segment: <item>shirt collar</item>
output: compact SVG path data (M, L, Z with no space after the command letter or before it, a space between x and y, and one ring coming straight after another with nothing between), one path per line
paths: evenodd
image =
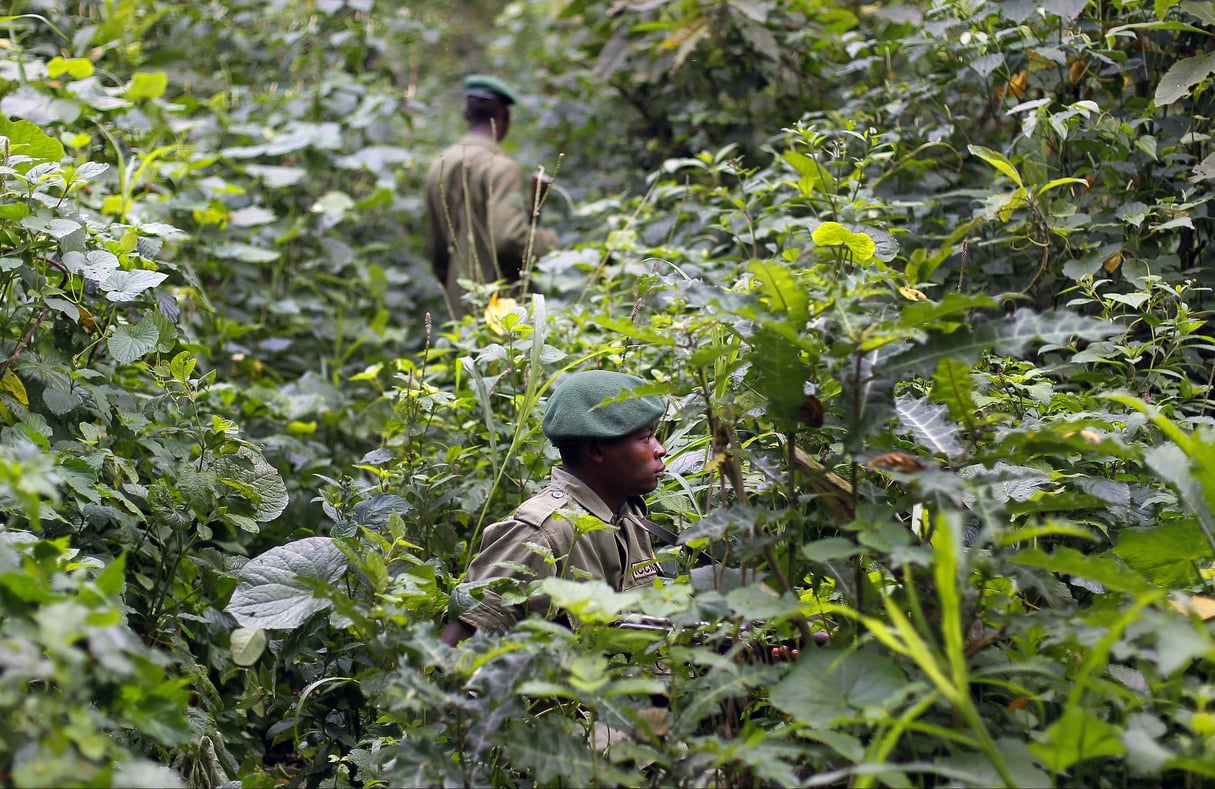
M467 132L460 138L458 145L484 148L495 153L501 153L502 149L494 140L487 136L472 132Z
M552 469L552 483L566 492L575 502L589 513L603 521L609 523L614 521L615 515L593 490L580 479L560 466Z

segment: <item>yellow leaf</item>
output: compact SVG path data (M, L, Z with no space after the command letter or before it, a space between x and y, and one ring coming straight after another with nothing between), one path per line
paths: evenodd
M917 289L906 286L899 286L898 291L903 297L909 301L927 301L927 296Z
M305 422L296 420L289 423L286 428L289 435L296 436L302 436L316 433L317 425L316 421L311 421Z
M1122 260L1122 252L1120 250L1107 257L1103 264L1104 271L1108 273L1114 273L1120 267Z
M724 465L726 458L725 453L718 453L704 466L703 471L706 473L712 473L718 470Z
M1191 596L1183 598L1172 598L1169 602L1171 607L1183 614L1197 614L1204 622L1215 618L1215 599L1204 596Z
M518 303L512 298L500 298L496 290L491 296L485 312L485 319L487 324L496 334L503 335L507 333L507 328L503 321L509 315L513 315Z
M23 383L19 377L11 370L6 370L4 374L0 379L0 391L10 392L22 405L28 406L28 396Z

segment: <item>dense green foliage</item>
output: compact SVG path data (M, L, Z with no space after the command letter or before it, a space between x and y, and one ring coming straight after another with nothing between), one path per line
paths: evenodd
M1076 1L837 3L810 0L642 2L388 3L378 0L176 3L165 0L18 0L0 27L0 783L15 786L192 786L635 785L1044 786L1213 785L1215 430L1211 182L1215 11L1208 2ZM682 534L675 583L618 595L600 584L548 579L541 586L579 625L529 621L498 641L479 636L453 650L437 639L449 599L483 528L540 485L557 457L538 431L545 397L562 371L598 366L638 372L668 401L669 475L652 500L654 518ZM480 310L457 324L429 317L442 303L424 254L420 181L430 154L458 132L456 78L470 68L498 71L523 88L509 145L521 161L559 176L544 215L567 245L538 263L513 303L475 291ZM667 630L614 627L632 611L670 618ZM693 548L719 556L727 570L705 584ZM768 660L772 643L799 644L797 661ZM831 631L827 648L808 645L814 629Z

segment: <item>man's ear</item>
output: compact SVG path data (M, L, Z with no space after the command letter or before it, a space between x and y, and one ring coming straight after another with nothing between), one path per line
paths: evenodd
M601 464L604 460L604 454L601 443L595 440L589 440L584 443L583 452L585 459L589 462L596 464Z

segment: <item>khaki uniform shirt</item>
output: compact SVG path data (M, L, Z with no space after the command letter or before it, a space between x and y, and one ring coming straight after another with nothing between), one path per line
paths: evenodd
M562 468L555 468L548 487L521 505L511 518L486 527L480 553L472 560L465 576L468 583L499 577L520 578L525 585L530 578L515 568L498 564L507 561L528 567L539 578L558 576L573 579L580 577L574 568L602 581L618 591L652 584L659 574L650 536L636 519L645 517L645 504L639 499L631 499L617 515L586 485ZM498 594L486 588L483 600L459 617L464 623L496 635L505 632L530 612L548 616L549 599L534 595L525 606L504 606ZM579 534L574 524L579 515L597 518L613 527ZM554 566L524 544L530 542L547 548L558 561Z
M520 167L489 137L471 132L442 152L429 167L425 182L429 249L435 272L446 292L453 318L464 313L461 298L464 292L456 280L463 278L483 283L500 280L517 281L530 243L531 260L541 257L559 246L559 240L552 230L534 226L527 198L521 187Z

